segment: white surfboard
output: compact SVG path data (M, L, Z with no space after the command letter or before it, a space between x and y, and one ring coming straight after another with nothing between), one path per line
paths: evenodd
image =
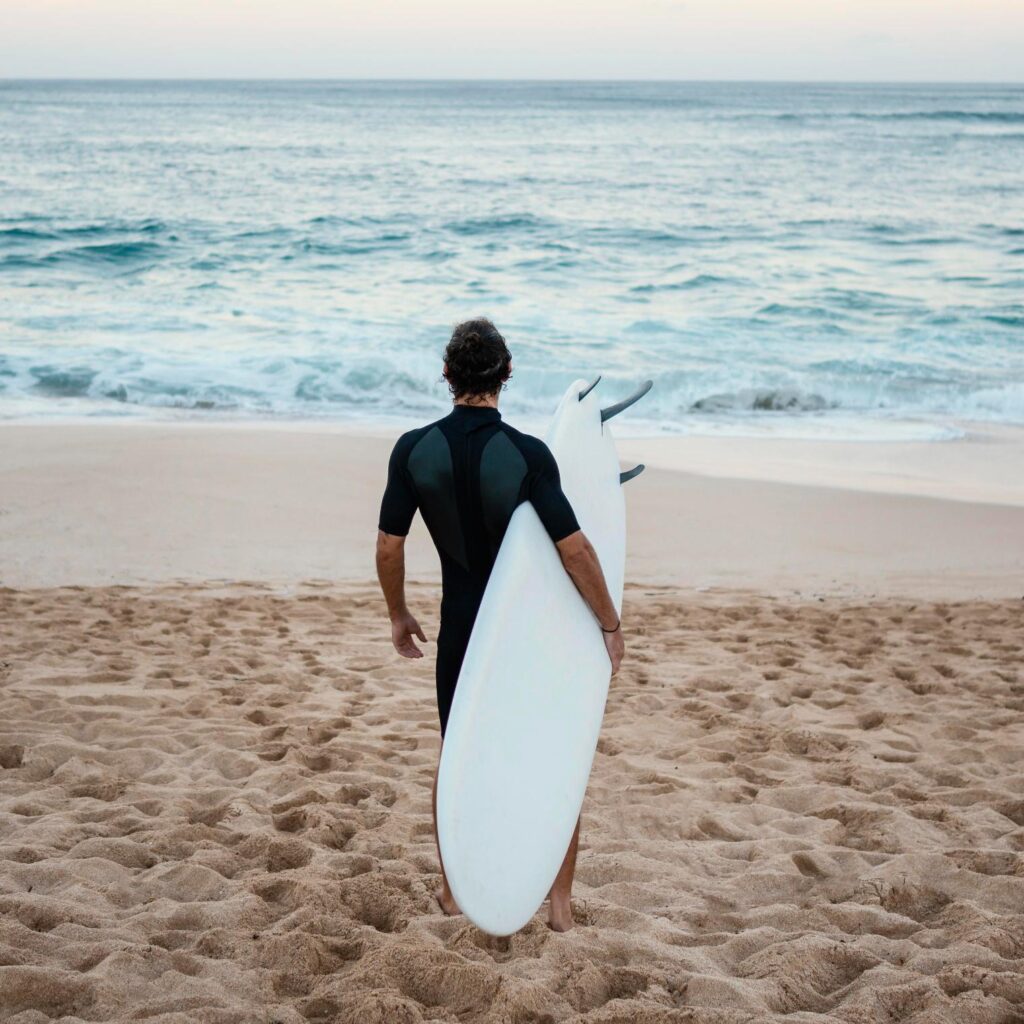
M463 663L449 717L439 771L437 804L440 851L451 890L462 912L481 929L493 935L509 935L524 926L545 899L566 853L583 801L603 715L611 669L600 627L566 572L533 507L527 501L514 512L486 588ZM643 395L651 385L603 413L595 387L579 379L564 394L545 439L558 463L563 487L582 529L596 549L616 608L621 608L625 553L625 513L618 460L607 419Z

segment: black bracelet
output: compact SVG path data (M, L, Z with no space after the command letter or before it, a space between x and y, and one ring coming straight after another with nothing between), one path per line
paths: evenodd
M621 617L613 629L605 629L604 627L600 627L603 633L608 634L612 634L616 632L620 629L621 625Z

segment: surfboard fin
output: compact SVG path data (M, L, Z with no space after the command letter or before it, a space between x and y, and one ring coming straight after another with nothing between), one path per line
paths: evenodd
M620 472L619 477L620 485L632 480L645 470L645 464L639 464L629 471Z
M588 386L579 392L578 399L580 402L588 395L601 380L601 375L598 375Z
M601 410L601 422L603 423L615 416L632 405L645 395L646 395L653 385L653 381L647 380L631 395L621 401Z

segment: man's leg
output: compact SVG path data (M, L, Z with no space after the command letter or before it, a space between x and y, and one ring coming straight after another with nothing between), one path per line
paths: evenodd
M571 909L571 891L574 875L579 838L580 820L578 820L563 862L550 891L549 896L550 901L549 920L550 927L555 931L564 932L572 928L573 924Z
M451 602L447 605L442 601L441 623L437 639L436 684L437 698L443 749L444 735L464 655L471 633L477 605L472 606L468 611ZM441 855L437 827L437 791L440 758L435 775L432 794L433 817L435 839L442 876L442 884L435 896L446 914L453 915L461 913L449 887Z
M460 913L459 908L450 890L446 876L443 861L441 857L437 827L437 786L439 766L436 772L432 790L432 804L435 840L441 872L442 880L441 887L436 894L438 902L445 914L452 916Z

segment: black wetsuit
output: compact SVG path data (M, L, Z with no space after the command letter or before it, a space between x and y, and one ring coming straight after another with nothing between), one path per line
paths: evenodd
M392 452L378 526L385 533L405 537L418 507L440 556L442 571L441 625L437 644L436 680L439 712L443 736L461 665L481 599L510 518L518 505L530 500L552 540L556 542L580 529L561 485L556 461L544 442L504 424L496 408L456 405L447 417L401 435Z

